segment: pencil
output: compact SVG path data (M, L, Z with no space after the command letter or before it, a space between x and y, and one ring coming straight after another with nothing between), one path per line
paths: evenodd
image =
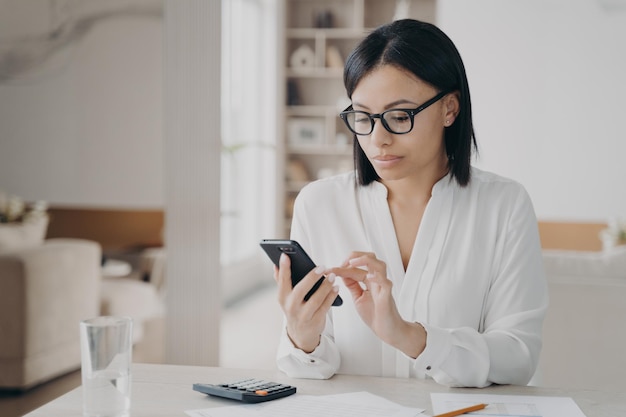
M480 410L485 408L488 404L478 404L472 406L456 410L455 410L434 416L432 417L453 417L461 415L467 413Z

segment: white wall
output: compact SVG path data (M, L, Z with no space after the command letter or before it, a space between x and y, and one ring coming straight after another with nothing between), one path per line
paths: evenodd
M607 12L597 0L439 0L438 24L455 42L465 62L471 89L480 154L478 166L518 180L526 186L533 200L538 217L545 220L603 221L612 216L626 216L626 195L624 183L626 176L626 135L622 123L626 110L624 99L626 95L626 9Z
M162 149L162 71L163 64L162 17L130 13L100 20L85 36L79 37L43 63L7 81L0 80L0 188L29 200L43 199L54 204L77 206L155 208L163 206ZM29 13L15 14L31 25L28 35L19 30L22 25L0 26L0 60L10 49L20 53L45 50L45 43L24 44L23 37L46 32L53 26L50 22L61 12L50 9L51 2L29 2ZM116 2L108 11L123 9L125 3L161 7L158 0ZM82 7L90 6L90 13L106 10L107 2L82 2ZM5 16L20 10L16 1L2 4ZM79 17L80 9L75 8L65 15ZM9 41L21 38L22 42Z

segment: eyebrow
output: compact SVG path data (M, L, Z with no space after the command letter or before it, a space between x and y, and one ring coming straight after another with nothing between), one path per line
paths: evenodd
M420 105L410 100L404 99L400 99L385 105L384 110L395 108L399 105L405 104L409 104L413 106L417 106ZM369 107L358 102L353 102L352 105L354 109L354 107L358 107L369 110L371 109Z

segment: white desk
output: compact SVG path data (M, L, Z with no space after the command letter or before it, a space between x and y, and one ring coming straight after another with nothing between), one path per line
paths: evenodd
M441 386L433 382L409 379L384 378L337 375L329 380L315 380L291 379L277 371L234 369L188 366L134 364L133 375L131 417L186 416L184 410L208 408L234 404L230 401L211 397L191 390L194 382L209 383L220 383L251 377L283 382L297 386L299 394L320 395L362 391L368 391L405 406L425 408L427 413L431 413L430 392L482 393L512 395L561 396L572 397L587 417L626 417L626 393L559 389L517 386L497 386L481 389L452 389ZM80 387L27 414L28 417L63 417L82 416L82 392Z

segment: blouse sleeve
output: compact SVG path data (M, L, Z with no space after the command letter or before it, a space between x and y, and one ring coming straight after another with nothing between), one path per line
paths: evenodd
M277 356L277 365L279 369L289 376L295 378L328 379L336 373L340 365L340 354L334 340L333 329L332 312L328 312L325 328L321 336L320 343L314 351L308 354L294 346L287 334L285 324L281 334ZM299 197L295 203L291 231L291 239L297 240L304 249L311 248L308 238L308 223Z
M530 381L537 367L541 346L541 336L543 321L548 305L548 295L536 217L529 196L522 188L499 235L501 257L494 264L494 269L485 303L483 318L480 329L465 328L445 329L424 324L427 334L427 347L414 362L414 366L418 374L430 376L442 385L483 387L493 383L525 385Z

